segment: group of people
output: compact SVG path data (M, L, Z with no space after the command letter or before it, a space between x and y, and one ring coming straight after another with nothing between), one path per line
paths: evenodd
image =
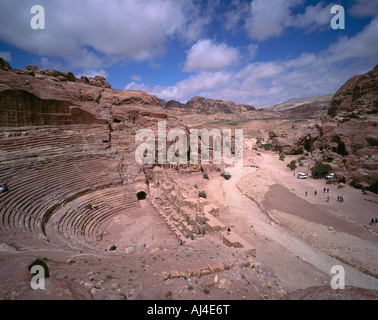
M99 209L98 206L90 204L84 206L84 210L97 210Z
M337 199L338 202L344 202L344 196L338 196ZM329 193L329 188L324 188L323 191L323 193ZM329 202L330 198L330 196L327 196L326 201ZM317 192L315 189L314 194L316 196L317 196ZM305 196L309 195L308 194L307 190L306 192L305 190Z
M375 226L378 222L377 218L373 219L375 218L372 218L370 223L368 224L371 225Z

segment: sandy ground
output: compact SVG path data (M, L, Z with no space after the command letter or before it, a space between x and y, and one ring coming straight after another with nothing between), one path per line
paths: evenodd
M245 167L242 172L235 172L231 180L223 182L223 200L229 207L231 214L225 222L235 225L235 231L240 233L257 247L257 257L272 267L282 282L298 287L303 287L329 281L331 266L339 264L345 268L346 284L373 289L378 289L377 274L378 260L376 227L370 227L368 223L376 211L376 204L364 200L361 191L346 187L341 190L332 185L325 185L325 180L302 180L295 177L292 171L285 167L291 158L283 162L278 160L278 156L268 152L260 155L245 155L255 160L253 164L260 168ZM336 202L337 194L345 196L345 203ZM323 187L330 187L329 194L323 194ZM248 196L240 195L237 186ZM328 195L331 197L330 203L325 200ZM268 246L260 239L267 239ZM293 256L297 258L296 262L290 259ZM319 195L313 194L316 189ZM214 186L214 191L220 188ZM307 263L307 268L302 264Z

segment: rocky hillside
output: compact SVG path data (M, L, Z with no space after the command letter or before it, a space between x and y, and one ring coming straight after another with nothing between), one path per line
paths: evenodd
M302 106L306 105L310 105L322 107L328 107L333 95L331 94L332 95L317 96L305 98L297 98L291 99L283 103L269 107L266 108L267 110L272 111L277 111L279 112L288 110L296 108Z
M378 129L377 125L378 119L378 66L371 71L363 75L356 76L347 81L336 93L332 99L328 112L331 117L302 130L302 134L295 142L276 133L271 133L271 142L277 149L284 148L285 153L309 153L313 160L330 163L335 173L335 179L340 182L347 183L355 187L372 191L378 193Z
M215 100L209 99L202 97L196 96L188 101L187 103L183 104L177 101L173 100L166 102L164 100L160 100L160 104L163 108L167 110L190 114L215 114L220 113L231 114L243 112L248 111L256 111L255 107L243 103L237 104L231 101Z
M265 113L272 113L282 118L292 119L293 118L311 118L316 119L323 118L327 116L327 110L330 104L333 95L326 95L324 96L320 96L305 98L292 99L281 104L265 108L262 111Z
M63 72L47 69L40 69L36 66L27 66L23 69L12 69L9 63L0 58L0 126L18 127L23 126L50 125L85 124L112 122L135 119L145 116L152 118L167 118L166 112L160 107L156 98L146 93L136 91L114 90L104 78L99 76L92 78L82 77L78 79L70 72Z
M373 70L363 75L357 75L348 80L336 93L332 98L328 113L331 117L341 117L344 119L360 119L369 115L376 115L378 112L378 101L377 97L378 91L378 64Z

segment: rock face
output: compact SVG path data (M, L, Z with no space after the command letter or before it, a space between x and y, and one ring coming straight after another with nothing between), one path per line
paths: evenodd
M237 104L231 101L216 100L208 99L202 97L196 96L188 101L185 105L177 101L172 100L164 103L164 109L178 111L187 113L208 114L212 114L221 113L230 114L243 112L248 111L256 111L255 107L243 103Z
M322 120L319 124L315 124L307 128L305 132L295 140L283 137L276 133L271 133L271 141L276 149L280 149L287 153L295 154L310 153L314 160L330 163L335 173L336 181L347 183L355 187L372 191L378 194L378 129L377 125L378 119L378 67L364 75L355 76L346 82L336 93L331 101L328 111L330 118Z
M7 62L1 59L0 64L0 126L7 127L35 126L44 125L103 124L116 120L120 122L125 120L136 119L147 116L163 119L167 118L166 113L159 105L156 98L146 93L135 91L113 90L110 85L101 75L93 78L82 77L78 79L70 72L63 72L46 69L40 69L36 66L27 66L23 69L12 69Z
M372 114L378 114L378 101L377 97L378 93L378 64L373 70L363 75L357 75L348 80L336 93L332 99L327 113L332 117L338 116L355 118Z

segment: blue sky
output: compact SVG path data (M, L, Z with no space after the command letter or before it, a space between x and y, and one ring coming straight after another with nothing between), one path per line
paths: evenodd
M79 0L40 0L35 2L28 0L0 0L0 56L8 60L13 68L22 68L30 64L63 71L71 71L78 77L100 75L105 76L115 89L142 90L167 100L178 100L184 102L197 95L213 99L231 100L258 106L272 105L294 98L328 94L334 93L351 76L369 71L378 63L378 1L370 0L326 1L286 0L221 1L179 0ZM34 4L42 5L45 10L45 30L32 30L30 23L34 15L30 11ZM345 29L332 30L330 23L333 16L329 9L334 5L342 5L345 10Z

